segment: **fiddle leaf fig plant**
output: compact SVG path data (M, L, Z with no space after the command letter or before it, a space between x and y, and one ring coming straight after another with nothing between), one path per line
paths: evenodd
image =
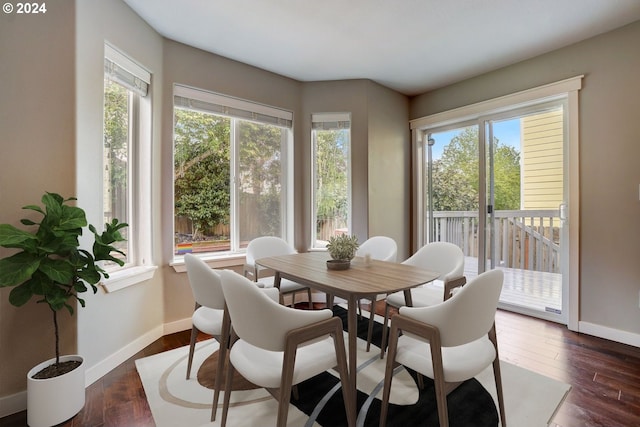
M124 256L124 253L112 245L125 240L119 231L128 225L115 219L110 223L105 224L105 229L100 235L92 224L87 227L94 235L94 241L91 252L80 248L79 238L88 224L84 210L78 207L69 205L75 198L64 199L59 194L46 192L41 200L44 207L31 204L22 208L42 215L40 222L22 218L21 223L31 229L27 231L19 229L9 224L0 224L0 247L19 249L17 253L0 260L0 287L13 287L9 295L9 302L16 307L22 306L35 296L38 303L45 303L53 313L55 340L56 365L60 364L59 336L57 312L65 307L73 316L74 312L72 301L77 300L83 308L86 302L78 295L88 290L88 284L95 294L97 290L96 284L103 278L109 278L108 274L97 262L102 261L110 261L122 266L124 262L118 255Z
M349 261L354 258L356 252L359 246L357 236L353 235L342 234L337 236L331 236L326 247L330 255L333 259L340 260Z

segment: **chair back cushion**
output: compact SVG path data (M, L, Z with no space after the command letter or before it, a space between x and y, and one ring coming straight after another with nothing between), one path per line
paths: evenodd
M399 313L439 328L442 347L452 347L466 344L484 337L493 326L504 277L502 270L491 270L479 275L464 286L449 299L441 304L428 307L401 307Z
M464 275L464 253L457 245L447 242L432 242L425 245L421 248L412 256L402 263L423 268L432 271L438 272L440 275L438 278L444 281L460 278Z
M184 258L186 266L189 281L195 301L202 306L220 310L224 309L224 295L221 286L221 281L219 272L211 268L200 258L192 254L185 254Z
M246 249L246 264L251 265L255 265L255 260L266 257L292 254L297 252L294 248L281 238L273 236L261 236L250 241Z
M230 270L221 270L222 286L231 320L232 326L238 337L257 347L272 351L284 351L286 335L288 331L330 318L333 314L331 310L298 310L281 305L273 300L265 292L272 288L262 289L258 288L252 281Z
M397 245L394 239L384 236L375 236L368 239L360 245L356 252L356 256L364 257L365 255L369 254L373 259L385 261L396 262L397 252Z

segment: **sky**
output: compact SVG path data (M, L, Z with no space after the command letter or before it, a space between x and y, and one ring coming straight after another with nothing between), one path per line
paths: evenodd
M498 138L500 144L514 146L519 153L520 151L520 118L508 120L494 123L494 136ZM442 154L444 148L460 131L460 129L431 134L436 141L432 150L433 160L438 159Z

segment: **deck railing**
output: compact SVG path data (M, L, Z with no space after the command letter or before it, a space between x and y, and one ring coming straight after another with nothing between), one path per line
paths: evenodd
M503 211L495 211L493 224L489 224L487 239L491 243L490 234L493 231L495 247L488 246L487 253L494 261L496 266L558 273L560 269L559 239L561 224L558 210L508 210ZM462 248L465 256L478 257L478 211L443 211L434 213L434 232L437 240L452 242Z

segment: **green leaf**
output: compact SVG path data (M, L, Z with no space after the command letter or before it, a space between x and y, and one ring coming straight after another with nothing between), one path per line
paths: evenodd
M73 230L73 229L85 227L87 224L85 213L81 208L64 205L61 208L61 217L60 222L58 228L62 230ZM81 235L81 229L80 232Z
M101 278L101 276L99 272L94 268L86 268L78 272L78 277L90 284L95 284L99 282Z
M9 295L9 301L13 306L19 307L23 305L31 298L33 294L30 287L28 283L25 283L12 289Z
M25 252L21 252L11 256L0 260L0 287L11 286L19 284L29 279L38 268L40 264L40 258Z
M82 293L87 291L88 289L82 280L79 280L74 283L73 287L76 293Z
M72 281L75 274L75 268L69 261L62 259L54 259L44 258L40 264L40 271L46 275L50 279L54 282L64 284L70 284Z
M39 224L34 222L34 221L27 219L21 219L20 222L24 225L30 226L35 225Z
M46 208L45 220L44 218L43 223L46 222L51 228L59 224L62 213L62 205L63 199L58 195L54 193L47 193L42 197L42 201Z
M11 248L21 248L25 247L24 242L36 240L36 237L32 234L19 229L9 224L0 224L0 246Z
M32 210L38 212L44 215L45 213L41 208L40 206L34 205L29 205L25 206L21 209Z

